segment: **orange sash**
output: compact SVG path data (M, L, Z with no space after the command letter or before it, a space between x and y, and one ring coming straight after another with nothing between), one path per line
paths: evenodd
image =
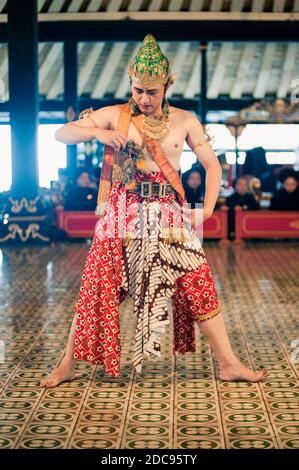
M115 151L111 146L105 145L104 148L104 154L101 172L100 182L99 187L97 201L97 206L95 212L99 217L103 216L108 202L111 187L111 183L113 179L113 170L115 170L117 165L119 162L119 152ZM117 130L123 133L127 137L130 121L131 115L129 107L125 104L121 106L121 110L120 115L117 127Z
M117 176L118 168L118 164L121 164L119 157L119 152L112 149L112 147L105 145L104 149L104 153L97 203L97 207L95 213L100 216L103 216L107 205L112 182ZM178 193L180 197L184 200L185 194L183 186L180 177L177 172L172 166L168 160L160 144L156 140L146 137L146 145L150 155L162 172L168 181ZM121 109L117 130L125 135L126 139L128 135L128 131L131 119L141 134L141 115L132 117L128 103L120 105Z

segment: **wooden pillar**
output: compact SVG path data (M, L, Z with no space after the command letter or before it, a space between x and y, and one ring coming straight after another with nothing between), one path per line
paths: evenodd
M66 118L68 122L72 121L77 119L78 108L77 99L77 77L78 73L77 66L77 42L71 39L66 39L64 42L64 97ZM71 178L74 176L77 160L77 145L67 145L67 166L69 174Z
M199 109L199 113L201 120L201 121L204 125L206 123L207 103L207 48L208 46L206 42L201 42L200 48L201 54L201 59L200 82L200 90Z
M11 131L12 169L12 184L10 194L5 203L5 216L0 227L0 243L11 243L46 242L50 240L49 234L48 215L39 193L38 174L37 145L38 111L38 53L37 0L8 0L8 48L9 70L9 104Z
M17 0L8 0L8 44L9 66L9 104L11 128L12 168L12 197L18 199L33 199L37 196L38 190L37 134L38 116L38 71L37 48L37 0L31 0L24 2Z

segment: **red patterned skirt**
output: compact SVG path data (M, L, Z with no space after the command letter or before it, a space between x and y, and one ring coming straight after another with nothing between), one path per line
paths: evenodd
M94 364L102 363L107 373L119 377L121 344L118 307L128 295L134 300L134 314L136 318L135 343L132 362L137 372L141 372L144 355L155 361L161 356L161 338L165 330L166 325L170 324L168 299L171 303L173 324L173 353L195 352L195 322L212 318L220 312L221 305L218 299L215 284L201 244L201 240L192 228L183 223L179 204L174 193L158 198L142 198L138 194L128 192L119 182L114 182L111 189L108 206L104 216L97 222L94 238L88 254L82 276L79 295L74 308L77 314L74 357L79 360L85 360ZM148 175L136 173L136 181L167 182L162 172L153 172Z

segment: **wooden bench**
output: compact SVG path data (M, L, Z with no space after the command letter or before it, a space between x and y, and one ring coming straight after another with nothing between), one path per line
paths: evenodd
M56 209L58 227L66 232L68 238L93 238L96 224L99 218L93 211L64 211L63 206L57 206ZM227 208L224 207L220 210L214 211L213 215L203 223L203 233L204 239L218 239L223 242L227 242Z
M93 238L96 224L99 218L93 211L64 211L64 208L61 206L57 206L56 209L57 219L57 223L58 227L66 232L67 238Z
M242 239L253 239L260 238L264 239L279 238L299 238L299 211L272 211L268 210L248 211L243 211L239 208L235 208L235 243L242 243Z

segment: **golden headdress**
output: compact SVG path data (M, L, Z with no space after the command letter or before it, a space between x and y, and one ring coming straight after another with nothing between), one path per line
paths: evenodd
M134 59L130 61L128 72L130 79L137 79L142 86L148 86L154 83L160 83L169 86L174 82L176 77L175 74L171 74L170 64L169 61L163 53L156 40L152 34L147 34L144 38L143 43L136 55Z

